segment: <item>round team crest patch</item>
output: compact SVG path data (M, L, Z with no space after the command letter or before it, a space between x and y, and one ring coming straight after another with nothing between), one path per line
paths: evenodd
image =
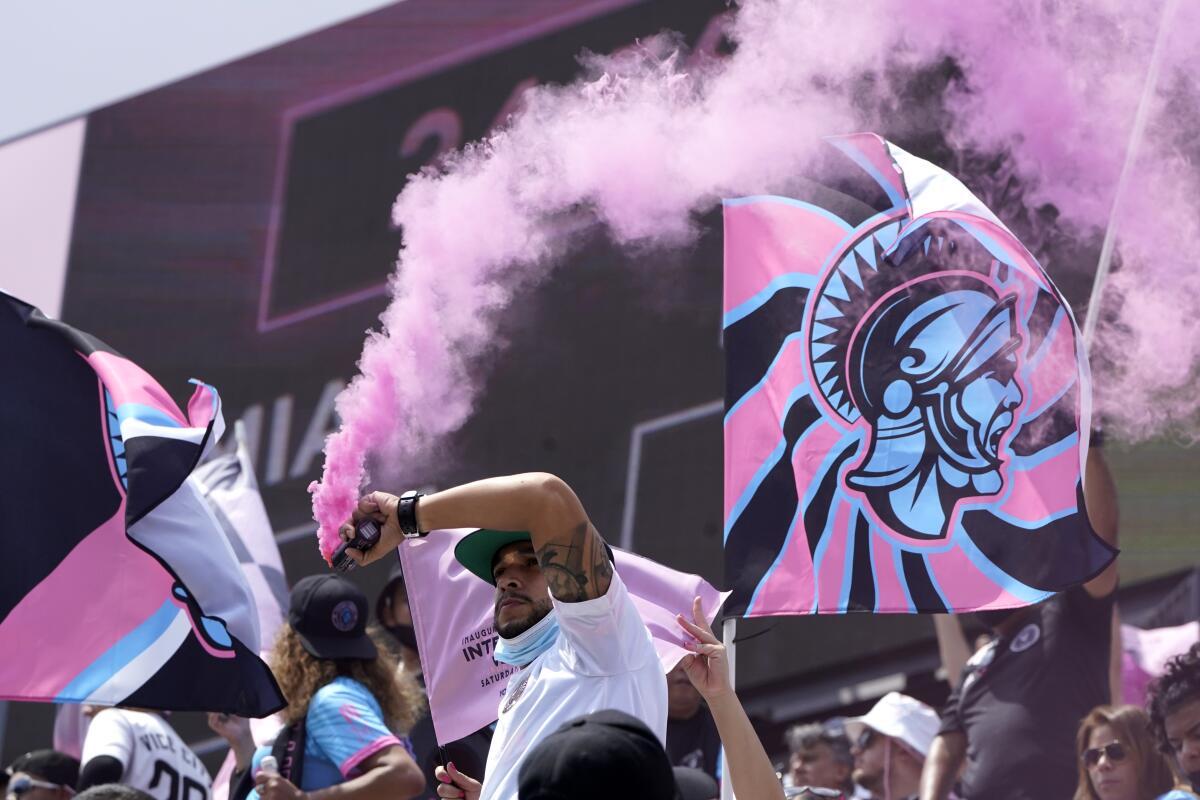
M1030 623L1020 630L1014 638L1010 646L1011 652L1018 653L1023 652L1033 646L1040 638L1040 629L1038 625Z
M359 618L358 610L353 601L347 600L339 603L334 607L331 617L333 626L339 631L344 632L350 632L356 625Z

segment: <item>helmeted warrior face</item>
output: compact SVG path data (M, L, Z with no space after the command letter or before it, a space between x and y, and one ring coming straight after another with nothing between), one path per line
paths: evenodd
M878 270L860 268L861 290L837 306L846 314L824 341L837 343L829 353L841 371L832 395L845 403L838 412L850 421L865 420L870 426L866 455L847 476L847 486L862 492L878 517L897 533L919 539L945 538L956 502L963 498L995 495L1003 488L1003 445L1024 395L1016 377L1023 343L1016 320L1016 294L998 294L991 271L1004 268L988 256L960 251L981 247L974 240L930 235L917 247L887 258L877 252Z
M872 426L870 449L866 460L847 477L849 485L866 493L878 513L900 532L919 537L944 537L949 510L959 497L994 495L1002 488L1000 446L1004 435L1011 427L1023 394L1015 379L1020 338L1013 317L1014 296L998 298L984 281L957 277L953 290L939 285L934 296L910 286L864 321L851 346L848 383L857 407ZM945 284L936 278L924 283Z

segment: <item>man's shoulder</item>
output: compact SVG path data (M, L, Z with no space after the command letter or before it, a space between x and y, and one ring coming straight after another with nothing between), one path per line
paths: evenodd
M142 713L120 708L111 707L100 710L92 717L88 727L89 734L93 731L128 731L137 726L144 727L144 723L139 716L149 716Z
M1039 623L1043 633L1047 634L1053 642L1073 653L1078 654L1078 648L1085 648L1099 652L1108 650L1111 636L1111 622L1115 600L1115 592L1098 597L1092 596L1084 586L1076 586L1059 593L1040 608Z
M1060 592L1048 601L1047 606L1056 607L1059 613L1067 613L1107 618L1115 602L1116 596L1115 589L1103 595L1095 596L1083 585L1077 585Z

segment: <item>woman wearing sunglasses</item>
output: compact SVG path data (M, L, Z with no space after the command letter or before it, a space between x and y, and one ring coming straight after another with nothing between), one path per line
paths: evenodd
M1180 800L1196 797L1189 792L1173 789L1175 781L1167 760L1156 748L1149 729L1149 718L1142 709L1132 706L1099 706L1092 710L1082 722L1077 735L1077 751L1079 755L1078 784L1074 800Z

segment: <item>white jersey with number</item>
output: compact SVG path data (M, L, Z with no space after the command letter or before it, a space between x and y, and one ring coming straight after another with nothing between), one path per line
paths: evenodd
M165 720L157 714L123 709L110 708L97 713L89 726L83 748L81 763L85 765L94 758L106 756L117 759L124 766L121 783L143 790L158 800L209 800L211 793L211 777L199 759Z

